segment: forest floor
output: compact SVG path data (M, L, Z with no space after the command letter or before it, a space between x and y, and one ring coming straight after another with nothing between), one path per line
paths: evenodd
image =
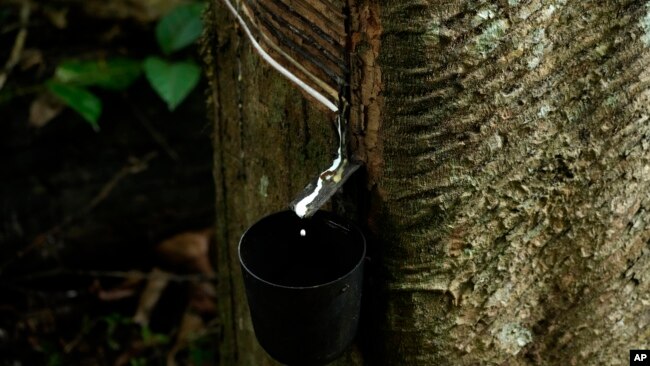
M138 60L163 54L156 43L155 28L163 15L182 1L146 0L60 0L52 1L8 0L0 5L0 163L2 179L0 185L0 365L216 365L217 331L214 306L214 272L209 260L213 237L214 193L212 178L211 124L206 110L204 78L173 113L141 75L126 89L115 91L90 87L103 106L96 127L46 88L61 65L68 61L107 60L114 56ZM167 58L200 63L198 49L195 44Z

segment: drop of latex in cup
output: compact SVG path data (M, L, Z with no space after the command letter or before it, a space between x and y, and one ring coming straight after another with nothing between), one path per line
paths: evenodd
M301 229L300 232L300 236L302 237L306 237L306 233L307 234L305 229Z

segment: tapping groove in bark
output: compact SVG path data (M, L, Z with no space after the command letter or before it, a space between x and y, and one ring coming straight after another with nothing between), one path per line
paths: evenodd
M372 304L372 326L379 330L363 333L374 340L363 356L367 364L406 365L542 364L628 364L628 349L650 347L650 147L650 4L638 1L501 0L488 2L413 0L350 1L351 25L351 121L356 155L367 163L368 188L372 197L366 223L378 241L373 244L374 282L381 291ZM228 365L263 365L271 363L255 343L248 317L236 253L237 238L256 218L282 208L329 159L333 147L331 119L261 62L246 44L241 47L242 79L238 79L236 50L240 35L216 0L213 40L206 46L214 52L212 79L215 103L215 170L218 206L220 289L224 331L221 360ZM361 364L358 354L337 364ZM235 90L242 90L242 107L238 110Z

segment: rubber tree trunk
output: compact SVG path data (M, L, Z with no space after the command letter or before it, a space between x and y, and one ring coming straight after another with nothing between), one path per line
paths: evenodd
M373 282L378 289L370 304L371 331L363 334L370 346L338 363L404 365L540 364L545 365L628 364L628 350L650 346L650 3L639 1L518 1L359 0L351 2L353 59L353 109L351 115L356 154L366 161L368 204L358 212L369 212L360 219L373 235ZM206 38L214 115L219 247L217 254L223 337L220 347L223 365L263 365L272 363L257 346L249 319L235 251L240 233L260 216L284 208L296 192L329 163L334 144L331 119L262 62L218 0L214 1L210 38Z

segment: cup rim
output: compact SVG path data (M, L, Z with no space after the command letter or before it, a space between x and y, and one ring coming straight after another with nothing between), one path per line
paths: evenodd
M249 231L260 222L272 216L273 216L290 212L296 214L291 210L284 210L269 214L259 219L251 225L246 230L241 236L238 245L238 257L240 264L248 274L264 284L278 288L293 290L301 290L321 288L342 280L354 273L362 264L365 260L366 256L366 240L365 236L359 227L349 219L328 211L320 210L316 212L323 212L330 215L334 215L344 221L354 230L359 234L362 240L363 249L359 260L352 269L343 275L335 279L325 283L311 286L289 286L277 284L264 279L260 277L251 271L242 260L241 249L242 243L244 238Z

